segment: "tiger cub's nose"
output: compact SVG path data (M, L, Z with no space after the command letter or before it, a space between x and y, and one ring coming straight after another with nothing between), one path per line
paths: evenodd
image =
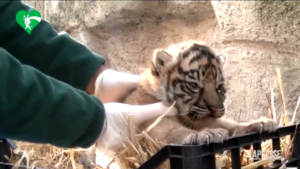
M210 106L208 106L208 108L211 112L212 113L216 113L218 110L218 108Z

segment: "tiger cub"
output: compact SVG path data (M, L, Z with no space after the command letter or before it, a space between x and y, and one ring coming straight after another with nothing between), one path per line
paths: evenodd
M148 134L155 139L165 141L169 144L191 144L214 143L221 143L229 137L233 135L240 135L251 132L264 131L275 131L278 126L276 122L270 119L264 118L246 123L238 123L229 119L222 118L225 112L224 102L226 91L224 84L223 66L226 61L226 57L216 55L210 48L195 41L188 42L172 45L166 50L160 49L156 50L152 58L151 66L141 74L138 88L123 102L138 105L154 103L159 101L163 101L171 105L176 100L175 106L179 112L175 115L170 115L162 119ZM144 130L156 120L152 119L140 126L138 130Z

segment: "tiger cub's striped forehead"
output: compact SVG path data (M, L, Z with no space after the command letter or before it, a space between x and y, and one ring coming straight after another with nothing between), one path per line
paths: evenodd
M184 74L186 80L190 82L196 82L196 83L200 80L205 78L209 78L209 80L216 81L218 84L223 83L224 79L223 79L221 70L220 66L220 62L213 51L211 51L208 47L197 44L195 44L182 51L179 55L180 55L181 61L178 68L178 73L180 74Z

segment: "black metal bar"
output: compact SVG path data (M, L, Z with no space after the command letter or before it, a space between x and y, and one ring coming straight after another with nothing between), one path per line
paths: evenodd
M149 169L154 168L152 169L159 167L160 163L161 164L168 159L170 155L169 155L170 153L169 146L165 146L147 161L140 166L139 169Z
M299 169L300 167L300 145L299 147L300 141L300 128L297 126L295 134L293 137L293 148L292 157L297 159L296 165Z
M5 157L10 157L11 155L10 146L6 139L0 139L1 140L0 153L0 163L8 163L8 160L4 157L7 156ZM9 169L12 167L5 165L0 165L1 167L1 169Z
M240 148L233 148L235 149L231 149L232 166L232 169L239 169L241 168L240 155Z
M216 159L215 155L211 155L206 157L209 159L205 159L205 157L203 161L208 163L211 169L212 168L216 168ZM201 165L202 164L206 164L204 163L199 163L200 167Z
M280 138L273 138L272 141L272 148L274 151L278 151L281 157L282 152L281 154L280 139ZM273 163L273 165L280 164L281 164L281 160L280 159L276 159Z

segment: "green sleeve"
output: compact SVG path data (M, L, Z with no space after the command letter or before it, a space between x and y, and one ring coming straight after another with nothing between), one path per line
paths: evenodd
M6 51L0 47L0 73L1 71L0 81L0 138L7 138L38 143L47 143L61 147L71 148L74 147L81 147L86 148L92 145L98 137L103 127L105 117L104 108L101 102L95 97L89 95L83 91L71 87L67 84L45 75L31 66L23 65Z
M11 1L0 1L0 46L6 50L23 64L29 65L50 76L67 83L76 88L83 90L85 90L91 78L99 66L105 62L104 58L92 52L82 44L74 40L67 34L58 34L47 21L43 20L33 29L30 36L17 22L16 17L17 12L21 10L29 11L33 9L17 0L13 0Z

